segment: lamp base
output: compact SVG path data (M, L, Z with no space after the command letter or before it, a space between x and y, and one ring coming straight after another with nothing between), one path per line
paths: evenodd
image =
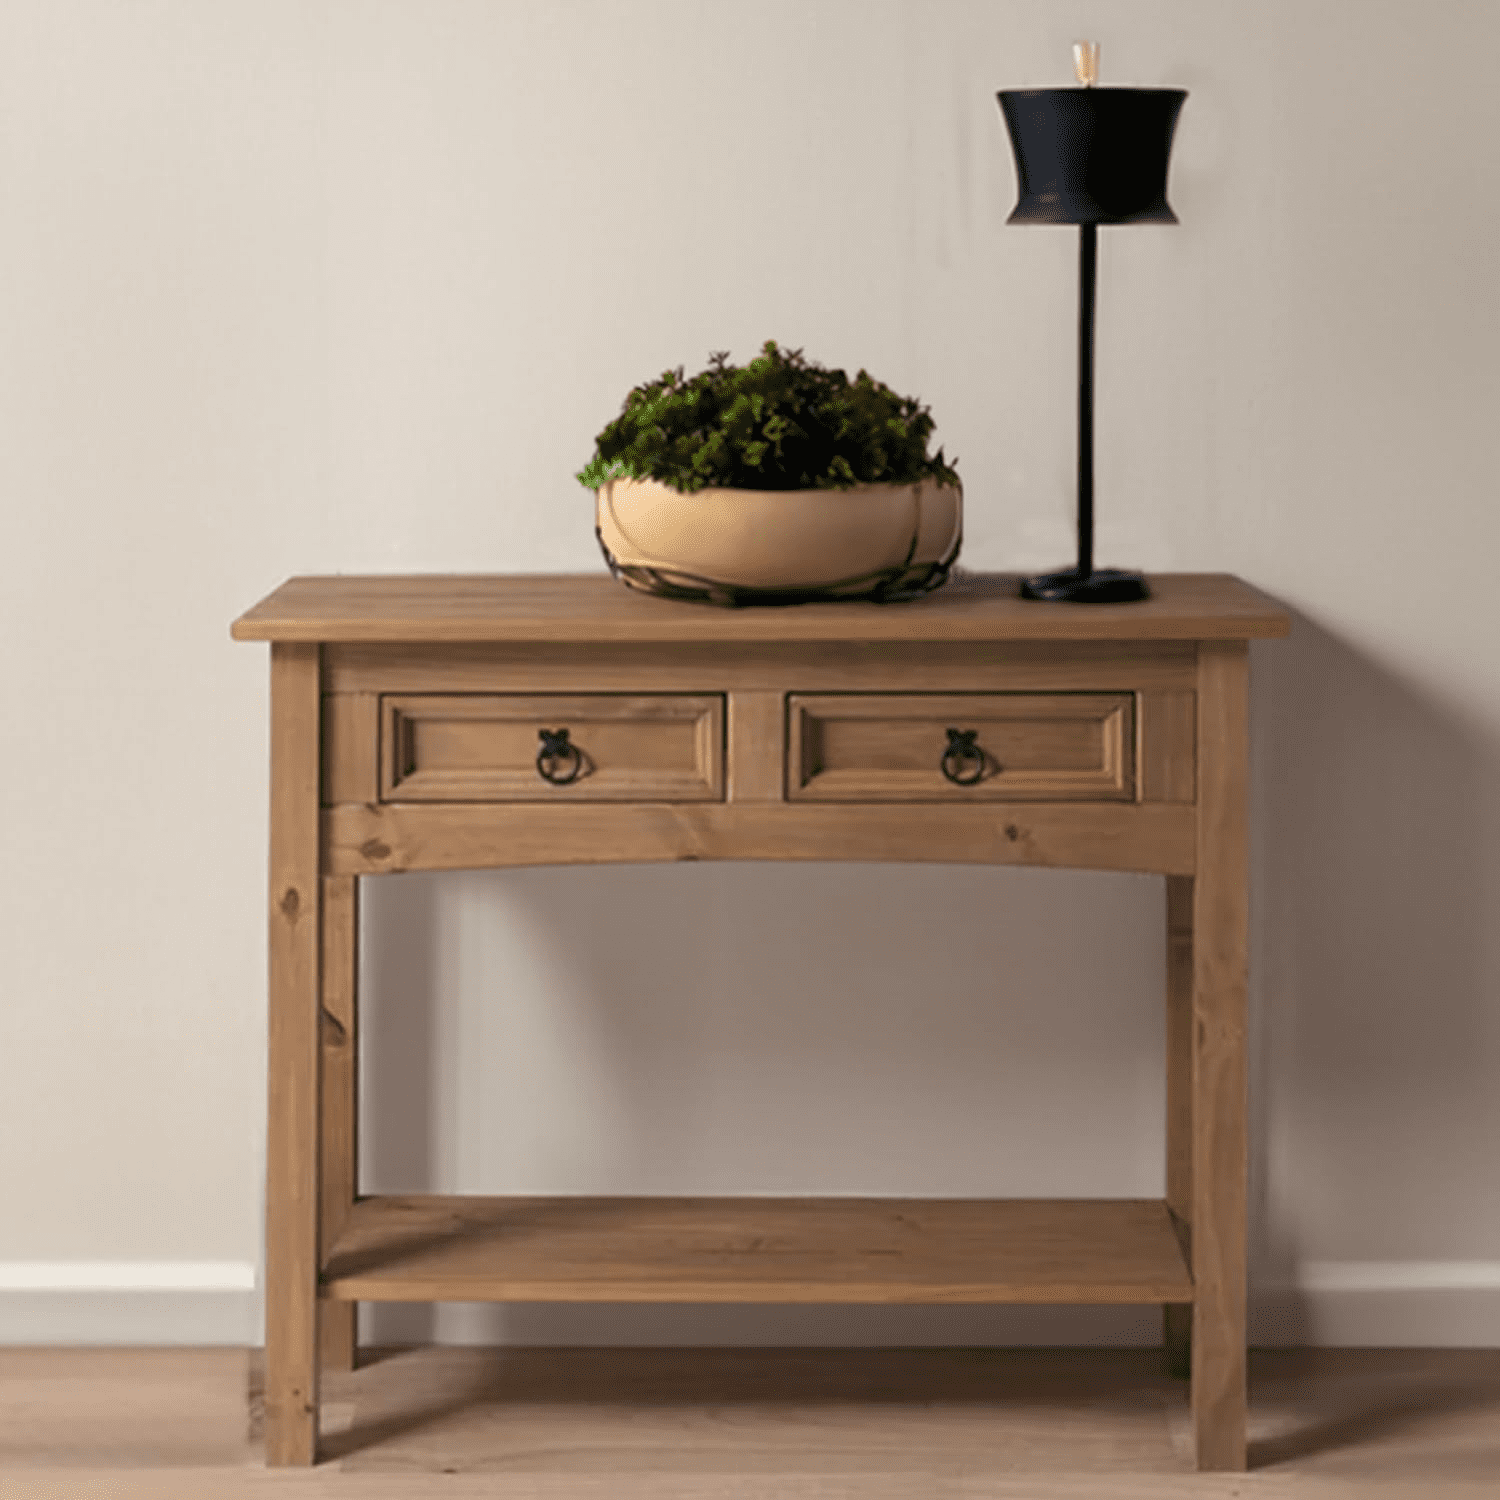
M1096 569L1085 575L1074 567L1052 573L1033 576L1022 581L1020 592L1022 598L1047 602L1118 603L1139 601L1150 597L1150 591L1143 576L1138 573L1109 569Z

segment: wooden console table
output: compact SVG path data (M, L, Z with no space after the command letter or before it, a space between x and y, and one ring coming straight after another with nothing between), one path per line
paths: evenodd
M319 1364L351 1368L358 1300L1163 1304L1168 1359L1190 1377L1198 1467L1237 1470L1245 1465L1245 1309L1248 639L1286 634L1284 611L1229 575L1158 575L1151 601L1109 607L1021 602L1013 578L970 574L917 602L723 610L641 596L605 576L295 577L234 623L234 638L271 642L271 790L265 1430L268 1463L308 1465L317 1459ZM356 1013L358 878L410 870L700 859L982 862L1161 873L1167 888L1166 1195L1160 1200L1017 1201L817 1198L459 1198L362 1195L358 1190Z

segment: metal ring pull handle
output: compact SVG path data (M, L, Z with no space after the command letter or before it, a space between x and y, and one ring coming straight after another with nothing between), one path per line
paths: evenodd
M975 785L983 778L986 768L986 754L977 743L978 730L962 730L950 727L946 731L949 740L940 762L941 773L951 782L961 786Z
M568 727L554 730L543 728L538 731L541 745L536 758L536 768L542 779L555 786L568 785L577 779L583 767L583 756L577 747L570 742Z

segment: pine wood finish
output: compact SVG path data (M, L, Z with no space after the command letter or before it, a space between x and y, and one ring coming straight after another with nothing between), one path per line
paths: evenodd
M319 766L319 649L316 645L277 642L272 646L270 720L271 805L268 980L267 1275L265 1302L267 1369L267 1462L276 1466L314 1462L319 1398L317 1328L320 1263L320 1097L321 949L318 802Z
M847 802L918 801L927 802L1135 800L1132 694L923 694L847 693L835 695L790 695L789 799ZM950 761L955 780L943 771L953 728L973 736L974 754Z
M1194 860L1193 808L1145 804L1028 804L1010 807L861 804L857 808L766 803L752 807L647 803L629 807L593 805L570 809L541 806L339 806L324 815L324 853L331 873L351 874L563 864L711 859L931 862L978 862L1174 874L1191 873Z
M1166 1173L1166 1204L1185 1256L1191 1265L1193 1201L1193 1060L1194 1038L1193 1007L1193 920L1194 882L1189 876L1169 876L1166 880ZM1164 1343L1171 1373L1185 1378L1190 1374L1193 1306L1189 1303L1164 1305Z
M322 878L321 1079L322 1099L320 1235L323 1247L332 1245L344 1229L358 1193L358 880L348 876ZM345 1371L355 1368L355 1310L353 1305L324 1301L320 1306L318 1333L322 1367Z
M784 798L786 785L783 754L786 738L785 712L782 693L765 690L735 691L730 697L729 723L734 737L727 747L729 772L728 799L734 803L777 804Z
M1242 642L1207 642L1200 647L1197 742L1213 752L1199 756L1198 856L1193 884L1192 1198L1192 1265L1195 1287L1192 1344L1192 1403L1202 1468L1238 1470L1245 1467L1245 1374L1247 1155L1248 833L1246 799L1248 780L1248 650Z
M1156 1200L1009 1201L841 1198L502 1198L374 1197L361 1200L327 1257L324 1296L365 1300L952 1303L1152 1303L1192 1299L1192 1280L1165 1207Z
M1150 802L1192 803L1195 799L1196 702L1194 692L1190 688L1178 690L1149 690L1138 693L1138 762L1143 800Z
M413 575L301 577L291 579L234 622L234 639L315 642L679 642L958 641L985 640L1083 641L1238 640L1285 635L1287 618L1274 602L1237 578L1223 574L1152 575L1153 598L1135 604L1086 606L1075 611L1037 610L1017 596L1017 575L960 573L937 592L894 609L846 603L809 604L789 609L703 610L686 623L676 602L633 593L603 575Z
M664 650L661 643L602 640L581 651L575 642L333 643L324 653L324 692L329 695L438 692L485 693L499 683L516 692L619 691L619 683L641 692L697 692L707 683L731 683L732 691L786 694L791 677L799 692L1057 692L1185 692L1190 700L1196 684L1197 643L1175 640L1114 642L1107 639L1055 642L977 637L963 642L827 640L809 641L712 641L693 633ZM845 605L847 630L856 626L855 605ZM1188 744L1192 743L1193 715L1188 714ZM732 613L753 618L753 608Z
M470 802L710 801L723 796L723 700L721 696L598 694L388 695L381 700L380 799L386 802L461 803ZM546 780L536 767L541 729L566 730L579 759L577 779L564 782Z
M1170 1360L1186 1363L1190 1316L1192 1428L1200 1468L1245 1466L1245 1075L1248 641L1286 633L1286 615L1252 588L1220 574L1154 577L1154 599L1129 607L1047 606L1018 600L1013 579L976 574L910 604L719 610L633 594L605 577L294 578L234 624L236 638L272 642L271 970L267 1222L267 1462L281 1466L315 1461L320 1357L336 1370L353 1364L352 1305L360 1299L1147 1302L1164 1306ZM357 877L397 872L543 864L726 858L985 862L1154 872L1168 878L1167 1194L1160 1202L365 1198L356 1182ZM574 789L540 785L534 764L537 730L561 718L594 764ZM935 770L949 727L972 728L997 767L974 788L951 788Z

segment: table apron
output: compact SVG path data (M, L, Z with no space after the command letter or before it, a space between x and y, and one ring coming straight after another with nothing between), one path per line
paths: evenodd
M813 860L851 862L977 863L1191 875L1195 869L1196 813L1192 804L1018 803L965 805L597 804L556 807L531 804L346 804L323 810L322 833L324 870L333 875L370 875L409 871L706 860Z

